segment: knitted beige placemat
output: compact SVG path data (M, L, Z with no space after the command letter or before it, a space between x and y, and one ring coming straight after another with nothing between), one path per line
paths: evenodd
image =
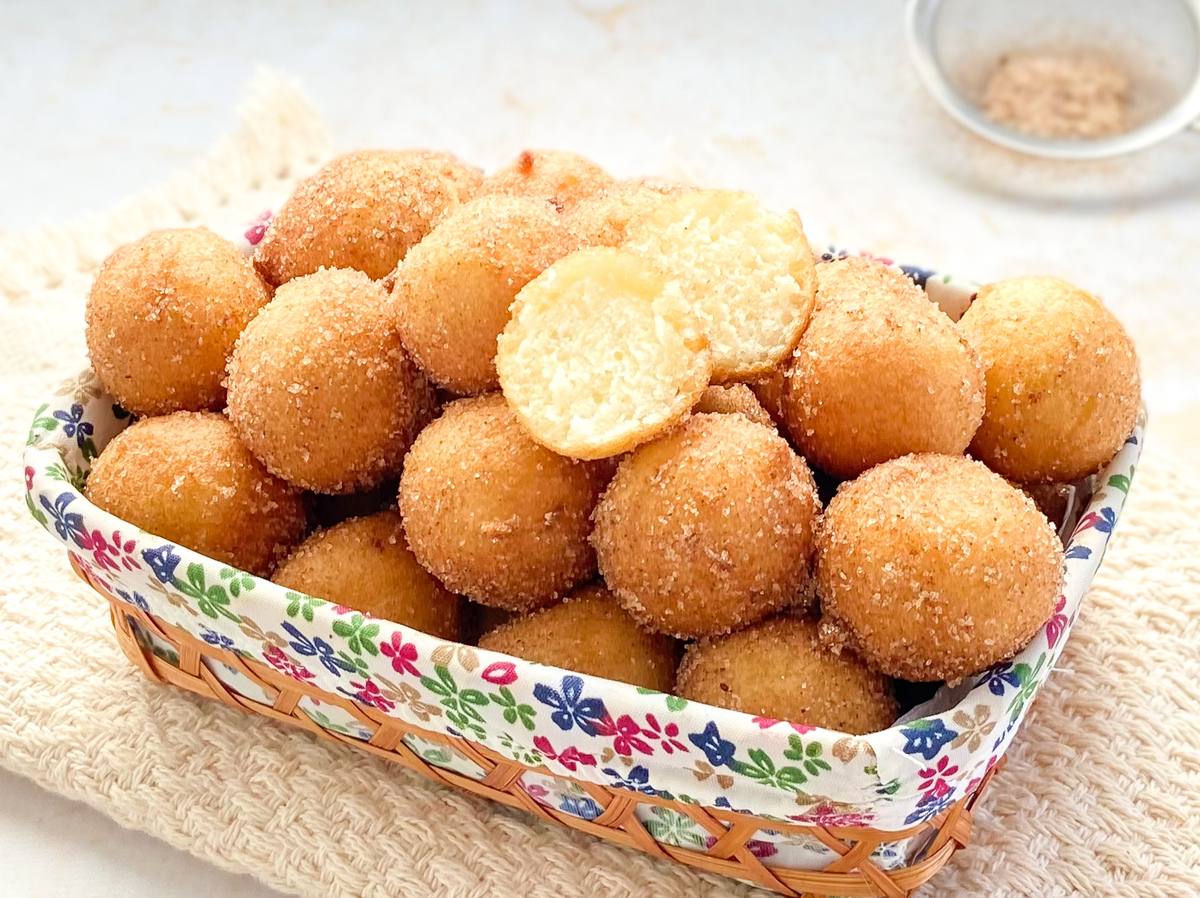
M0 241L0 445L8 462L0 483L0 557L6 577L0 600L0 765L230 870L250 873L272 886L313 898L513 896L716 896L755 891L718 877L697 874L441 787L369 756L143 680L118 651L102 600L73 578L57 546L26 516L21 496L20 451L33 407L60 377L76 372L83 354L82 305L92 270L114 246L156 227L203 222L226 232L278 200L329 151L323 127L292 84L267 72L251 84L237 129L197 166L168 185L75 226ZM939 898L1088 896L1190 898L1200 894L1200 529L1197 525L1200 475L1154 451L1152 426L1149 445L1114 542L1060 666L1041 696L978 816L975 842L921 894Z

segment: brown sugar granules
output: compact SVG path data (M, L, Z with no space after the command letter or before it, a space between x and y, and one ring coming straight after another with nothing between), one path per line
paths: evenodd
M993 120L1020 132L1050 138L1095 138L1115 136L1128 131L1129 76L1119 68L1092 58L1048 53L1004 56L986 85L983 101L984 112Z

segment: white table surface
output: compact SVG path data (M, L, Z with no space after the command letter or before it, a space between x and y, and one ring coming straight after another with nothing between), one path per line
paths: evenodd
M772 204L797 207L812 238L944 268L984 281L1023 273L1057 273L1101 294L1127 325L1139 345L1153 438L1200 462L1200 301L1200 134L1189 134L1133 158L1081 165L1025 159L985 144L948 121L924 95L909 68L902 41L900 0L819 2L443 3L156 3L119 0L91 4L0 1L0 230L20 233L43 221L66 221L158 183L202 152L231 124L238 90L261 62L298 76L342 149L371 146L447 148L483 166L498 166L526 146L575 149L622 175L667 173L756 191ZM0 893L11 898L274 895L248 878L228 874L8 774L0 773Z

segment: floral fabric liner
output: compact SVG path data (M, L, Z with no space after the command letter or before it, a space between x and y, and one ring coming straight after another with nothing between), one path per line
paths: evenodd
M743 714L446 641L279 587L140 530L93 506L81 493L92 459L130 419L106 394L90 369L63 385L36 413L23 460L27 503L30 514L65 546L78 565L117 597L208 642L327 691L339 693L424 730L465 737L524 764L574 779L801 824L900 830L925 821L971 791L1003 754L1059 656L1124 504L1141 448L1145 415L1106 470L1067 544L1065 580L1053 615L1023 652L943 696L962 696L956 705L863 737ZM905 269L945 308L969 304L972 287L920 269ZM587 797L572 794L568 782L528 773L522 782L536 800L574 801L585 817ZM665 812L644 806L649 827L689 846L706 837ZM313 704L304 711L324 726L347 728L347 722L327 716L334 706ZM417 753L441 756L450 767L462 764L442 746L415 741ZM764 829L764 854L783 851ZM238 688L230 668L218 674Z

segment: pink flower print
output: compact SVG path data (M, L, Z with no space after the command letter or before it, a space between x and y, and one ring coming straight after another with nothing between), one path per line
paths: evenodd
M356 690L354 697L363 704L374 707L383 712L387 713L394 709L395 703L384 696L374 681L368 680L361 684L351 681L350 685L352 689Z
M642 731L645 736L658 741L665 753L672 754L677 750L688 754L689 750L685 744L678 739L680 731L678 725L672 722L668 722L665 727L661 727L654 714L646 714L647 725Z
M530 783L526 784L522 784L525 792L537 802L544 805L553 806L549 798L551 793L543 786L536 783Z
M257 246L264 237L273 215L271 211L267 210L262 213L253 223L250 228L245 231L244 236L251 246Z
M518 678L515 670L515 666L512 662L503 661L490 663L481 673L482 678L493 685L502 686L511 684Z
M751 720L760 727L759 728L765 730L781 722L780 720L767 717L755 717ZM814 727L802 724L788 723L789 727L799 734L803 735L808 733L815 729Z
M134 554L136 547L136 542L131 539L123 541L119 531L114 531L110 539L106 539L98 529L91 534L91 547L93 551L93 556L99 568L119 572L123 566L127 570L135 570L141 567Z
M919 774L922 781L918 788L921 792L926 792L926 799L933 798L942 798L951 792L951 788L946 781L947 777L953 776L959 769L957 765L950 765L948 756L942 756L934 767L922 769Z
M33 488L33 480L35 473L35 469L30 466L26 466L24 470L25 482L27 492L31 492Z
M1046 625L1048 647L1053 648L1066 630L1069 621L1064 613L1066 602L1065 595L1059 595L1053 614Z
M291 678L302 682L314 679L314 674L292 660L278 647L272 645L265 648L263 655L264 659L273 667L280 672Z
M390 658L394 672L420 677L420 673L414 663L418 657L418 652L414 643L403 643L400 634L393 632L389 642L381 642L379 647L382 654Z
M534 740L534 746L546 758L557 761L569 771L574 772L579 765L596 766L597 762L593 755L581 752L574 746L570 746L558 754L545 736L537 736Z

